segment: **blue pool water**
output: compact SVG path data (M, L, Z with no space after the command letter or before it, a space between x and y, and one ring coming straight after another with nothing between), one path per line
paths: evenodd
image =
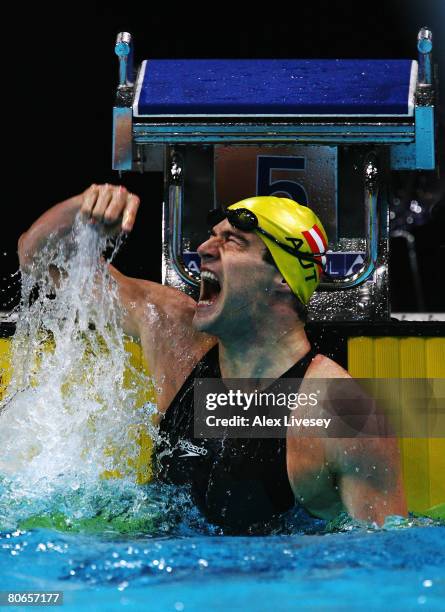
M343 533L278 535L241 537L198 535L162 537L70 534L44 529L23 532L3 533L0 540L1 589L34 590L62 590L65 600L62 610L147 610L151 611L200 610L360 610L364 608L374 610L445 610L445 527L435 526L402 529L369 531L361 529Z

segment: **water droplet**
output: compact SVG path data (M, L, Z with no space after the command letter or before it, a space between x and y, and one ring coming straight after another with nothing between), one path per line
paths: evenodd
M126 581L124 581L120 583L117 588L118 588L119 591L124 591L129 585L130 584Z

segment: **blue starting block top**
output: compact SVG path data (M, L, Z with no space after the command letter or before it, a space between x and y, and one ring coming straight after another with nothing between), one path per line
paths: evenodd
M134 117L172 117L176 116L201 117L259 117L345 116L362 117L409 117L413 115L415 89L417 78L417 62L410 60L300 60L292 59L222 60L214 59L168 60L144 60L139 72L133 108Z

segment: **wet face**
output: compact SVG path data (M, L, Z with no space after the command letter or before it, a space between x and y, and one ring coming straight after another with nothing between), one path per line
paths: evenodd
M270 298L276 271L271 265L264 261L265 245L255 233L243 232L235 228L225 219L213 228L209 239L197 249L201 259L201 284L200 297L193 322L197 329L217 336L240 333L253 325L261 324Z

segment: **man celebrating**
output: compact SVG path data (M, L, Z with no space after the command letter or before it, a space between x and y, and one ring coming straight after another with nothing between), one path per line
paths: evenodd
M406 509L400 472L397 440L392 438L317 438L288 435L287 439L195 439L193 431L194 403L194 383L196 378L245 378L251 380L289 378L349 378L348 373L329 358L313 352L304 331L306 306L319 281L321 264L327 241L321 222L310 209L285 198L253 197L232 205L215 220L210 238L197 249L201 258L201 289L198 303L179 290L148 281L126 277L110 265L110 273L117 283L124 332L140 340L156 386L158 411L164 415L160 424L161 441L157 448L159 478L167 482L190 485L194 500L209 520L230 530L241 532L255 529L293 507L296 501L315 517L332 518L344 510L357 519L382 523L386 515L406 515ZM30 270L35 254L49 241L68 236L78 212L87 222L98 224L111 233L132 231L140 200L121 186L93 185L83 193L55 206L42 215L19 240L20 267ZM56 283L59 271L51 270Z

